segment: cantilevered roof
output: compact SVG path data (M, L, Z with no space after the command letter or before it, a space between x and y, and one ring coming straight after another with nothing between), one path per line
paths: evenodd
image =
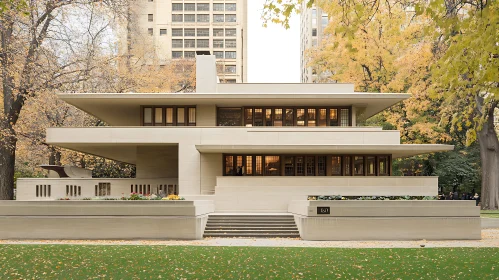
M293 153L296 154L380 154L392 154L393 158L399 158L431 153L436 152L450 151L454 149L454 145L430 144L401 144L379 145L302 145L196 145L197 150L203 153L238 153L285 154Z
M365 119L397 103L410 97L410 94L387 93L373 93L351 92L333 92L329 93L322 87L318 87L314 94L314 85L310 85L310 92L306 93L301 92L304 85L297 84L297 88L301 93L286 92L282 91L277 92L263 92L255 93L254 89L241 92L207 93L90 93L67 93L58 95L62 100L100 119L113 126L140 126L140 105L215 105L220 107L243 106L354 106L359 108ZM285 90L291 90L290 85L286 84ZM263 84L260 88L264 91L266 87ZM272 84L272 88L277 84Z

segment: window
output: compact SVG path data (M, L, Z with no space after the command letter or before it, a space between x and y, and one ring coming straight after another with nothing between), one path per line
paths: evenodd
M166 109L165 112L165 124L168 126L173 126L173 108L164 108Z
M175 37L179 37L183 36L183 29L179 28L176 28L172 29L172 36Z
M352 174L351 169L352 171L351 157L349 156L345 157L344 156L345 166L345 176L351 176Z
M209 15L207 14L198 14L197 17L197 22L209 22Z
M224 46L224 40L222 39L214 39L213 42L213 47L216 48L223 48Z
M225 22L236 22L236 15L234 14L229 14L225 15Z
M183 54L182 51L172 51L172 58L176 59L181 58L182 58Z
M280 174L280 156L265 156L265 176L279 176Z
M236 35L236 29L232 29L233 28L229 29L225 29L225 36L230 37L235 37Z
M225 10L228 11L236 11L236 4L234 3L228 3L226 4L225 5Z
M245 126L253 126L253 109L248 108L246 109L245 110Z
M225 58L228 59L236 59L236 52L234 51L227 51L229 52L225 52Z
M224 11L224 4L222 3L223 4L218 3L214 3L213 6L213 11Z
M236 66L234 65L229 65L225 66L225 73L230 73L235 74L236 72Z
M234 157L232 156L225 156L225 174L223 175L235 175L234 168Z
M272 126L272 109L266 109L265 112L265 126ZM235 65L234 67L234 72L235 70Z
M200 48L209 48L209 40L207 39L198 39L197 42L197 47Z
M320 176L326 176L327 174L326 169L326 165L327 157L325 156L318 156L317 159L317 168L318 166L317 175Z
M224 35L224 29L213 29L213 36L216 37L223 37Z
M197 6L197 11L209 11L209 3L198 3Z
M328 24L328 16L326 15L322 15L321 24L322 28L324 29Z
M195 58L195 52L193 51L185 51L184 54L184 58Z
M193 14L185 14L184 17L184 22L195 22L195 15Z
M318 112L319 113L318 116L319 120L318 121L318 126L322 126L322 127L327 125L327 109L319 109Z
M296 159L292 156L285 156L284 159L284 170L285 176L294 176L295 172L295 168L294 159Z
M251 156L246 156L246 157L245 174L248 175L253 175L253 157Z
M242 120L242 108L218 108L217 123L218 126L241 126Z
M153 14L148 14L148 22L153 22L154 16L153 18Z
M342 157L340 156L332 156L331 159L331 175L335 176L339 176L342 175Z
M167 35L167 29L160 29L160 36L164 36Z
M95 185L95 196L110 196L111 194L111 184L109 183L98 183L98 185Z
M222 51L214 51L213 53L217 59L223 59L224 57L224 52Z
M195 11L195 4L193 3L185 3L184 6L184 11Z
M185 108L177 108L177 126L181 126L185 125Z
M183 40L181 39L172 39L172 48L182 48L183 46Z
M360 176L364 175L364 157L362 156L355 156L354 159L354 175L356 176Z
M236 48L236 40L234 39L227 39L226 41L225 39L226 48Z
M313 28L312 31L312 36L317 36L317 28Z
M255 159L255 175L259 176L263 175L263 157L261 156L256 156Z
M183 4L181 3L173 3L172 6L172 11L183 11Z
M285 109L285 126L294 126L294 109Z
M184 36L187 37L195 37L196 33L196 30L193 28L188 28L184 29Z
M224 22L224 15L222 14L214 14L213 17L213 22Z
M195 45L195 39L185 39L184 42L184 47L187 48L193 48L197 47Z
M255 108L257 109L254 109L254 126L262 126L264 125L263 116L263 109L259 108Z
M143 115L143 120L144 124L152 124L152 108L144 108Z
M296 157L296 176L304 176L304 158L303 156L300 156Z
M367 175L370 176L375 176L376 174L376 157L374 156L367 156L366 167L367 171Z
M298 109L296 110L297 114L297 126L305 126L305 109Z
M153 28L148 28L148 35L151 35L152 37L153 33Z
M381 176L388 176L390 172L389 173L390 159L388 156L380 156L379 159L379 166L378 168L380 177Z
M198 28L197 31L197 36L200 37L209 37L209 29L207 28Z
M181 14L173 14L172 17L172 21L175 22L183 22L183 15Z
M274 126L280 127L281 125L282 127L282 109L275 109L274 112Z
M350 124L350 116L349 109L341 109L341 126L344 127L351 125Z
M161 125L163 122L163 109L161 108L155 108L155 112L154 117L155 115L154 119L155 125Z
M338 126L338 110L336 109L330 109L330 122L329 126Z
M196 108L188 108L188 125L191 126L195 126L196 124Z
M317 109L309 108L307 113L307 117L308 121L307 122L307 126L316 126L316 110Z
M315 156L307 156L306 159L306 176L315 176Z

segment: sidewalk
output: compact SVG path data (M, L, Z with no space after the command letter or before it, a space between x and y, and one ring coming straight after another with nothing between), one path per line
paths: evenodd
M267 239L258 239L250 238L246 239L226 238L205 238L204 240L184 241L134 240L129 241L111 240L0 240L0 245L13 244L43 244L41 245L56 244L87 245L138 245L151 246L156 245L179 246L238 246L261 247L306 247L329 248L420 248L420 244L426 247L499 247L499 229L482 229L482 240L431 241L426 241L422 240L416 241L305 241L298 239L281 239L277 238Z

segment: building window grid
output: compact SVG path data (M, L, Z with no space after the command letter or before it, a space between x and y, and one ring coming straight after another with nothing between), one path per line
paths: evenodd
M196 106L142 106L141 115L141 120L142 126L196 126ZM157 117L160 113L162 117Z
M304 107L298 108L294 107L290 108L268 107L244 107L245 119L244 126L262 126L260 122L255 123L254 119L248 119L248 116L252 118L255 109L272 109L272 114L273 122L269 120L265 122L265 126L270 126L267 124L273 124L273 126L319 126L323 127L330 126L335 127L340 126L350 126L351 124L350 108L332 107L325 108L323 107ZM338 116L337 111L344 113L340 116Z

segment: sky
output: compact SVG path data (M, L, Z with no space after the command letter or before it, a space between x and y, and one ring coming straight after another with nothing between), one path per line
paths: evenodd
M248 83L300 83L300 22L299 15L295 15L291 18L290 25L290 29L287 30L280 25L269 23L267 28L262 27L263 22L261 18L262 11L265 0L248 0Z

